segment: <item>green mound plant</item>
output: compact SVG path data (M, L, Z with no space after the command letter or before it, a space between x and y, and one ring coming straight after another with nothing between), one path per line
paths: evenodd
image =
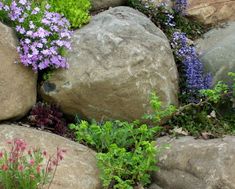
M155 148L154 135L160 131L160 127L150 127L145 124L141 124L140 121L135 121L131 123L120 121L107 121L103 123L99 123L95 122L89 123L86 121L82 121L70 125L70 129L74 130L77 141L90 147L97 151L98 166L100 170L100 177L103 184L103 188L114 188L131 189L134 187L139 185L144 186L150 182L150 171L157 170L156 161L157 149Z
M91 7L91 4L89 0L48 0L48 1L51 6L51 10L62 14L68 19L70 23L72 28L79 28L83 25L89 22L90 18L89 11Z

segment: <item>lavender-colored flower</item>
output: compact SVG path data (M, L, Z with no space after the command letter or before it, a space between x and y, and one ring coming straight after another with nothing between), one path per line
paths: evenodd
M174 10L182 14L185 14L186 12L186 11L188 4L188 0L175 0L175 3L173 9L174 7Z
M45 9L43 10L38 7L31 9L31 0L12 0L9 4L5 4L0 1L0 10L7 12L10 20L14 23L16 32L19 34L20 40L19 47L16 48L20 56L21 63L27 66L31 66L35 72L45 69L49 67L54 68L68 68L68 64L66 58L62 57L60 53L62 49L71 49L70 41L68 41L71 36L71 32L69 31L70 23L58 13L49 12L49 5L46 5ZM37 14L42 15L41 19L40 24L35 24L31 19L38 15Z
M203 71L203 65L199 59L194 46L190 45L189 46L188 39L185 33L175 32L174 33L172 38L172 42L171 44L173 49L175 49L175 53L178 59L182 61L184 70L183 69L186 79L186 86L185 93L192 97L188 101L195 102L198 100L197 97L199 94L199 90L203 89L207 89L211 87L212 78L210 74L204 74Z

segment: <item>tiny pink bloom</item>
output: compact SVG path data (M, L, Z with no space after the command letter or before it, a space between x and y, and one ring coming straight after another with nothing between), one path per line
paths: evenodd
M23 165L19 165L18 168L19 171L23 171L23 167L24 169Z
M1 150L0 152L0 158L4 157L3 156L3 152Z
M39 164L36 169L37 173L39 174L41 170L41 166Z
M29 163L30 165L34 165L35 162L34 159L30 159Z
M8 166L5 164L3 164L1 168L3 171L7 171L8 170Z

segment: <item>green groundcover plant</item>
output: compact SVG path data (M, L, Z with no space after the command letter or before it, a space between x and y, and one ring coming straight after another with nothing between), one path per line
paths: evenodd
M51 5L51 9L53 12L57 12L62 14L68 19L70 23L72 28L79 28L83 25L89 22L90 18L89 11L91 7L91 4L89 0L48 0L50 5Z
M16 138L7 142L9 149L4 149L0 151L0 186L4 189L42 189L47 183L47 188L50 188L50 186L55 174L55 172L60 161L63 160L66 150L58 148L54 156L49 156L47 152L43 151L39 148L35 148L27 147L27 143L24 140Z
M157 169L156 162L156 155L158 151L153 140L156 133L160 132L160 127L150 127L137 121L132 122L132 123L120 121L107 121L103 123L98 123L94 122L90 123L86 121L78 121L77 123L69 125L71 129L74 130L77 141L91 147L97 151L98 166L100 170L100 176L104 188L115 188L130 189L138 185L144 186L150 182L150 172Z

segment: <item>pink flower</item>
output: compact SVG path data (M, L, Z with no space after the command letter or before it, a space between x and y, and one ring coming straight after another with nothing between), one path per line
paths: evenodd
M37 173L40 174L41 168L41 166L39 164L36 169Z
M23 171L23 167L24 169L23 165L19 165L18 168L19 171Z
M30 159L29 162L30 165L34 165L35 162L34 159Z
M3 152L1 150L0 152L0 158L4 157L3 156Z
M8 169L8 165L4 164L3 164L1 168L3 171L7 171Z
M43 154L45 157L47 154L47 153L44 149Z

